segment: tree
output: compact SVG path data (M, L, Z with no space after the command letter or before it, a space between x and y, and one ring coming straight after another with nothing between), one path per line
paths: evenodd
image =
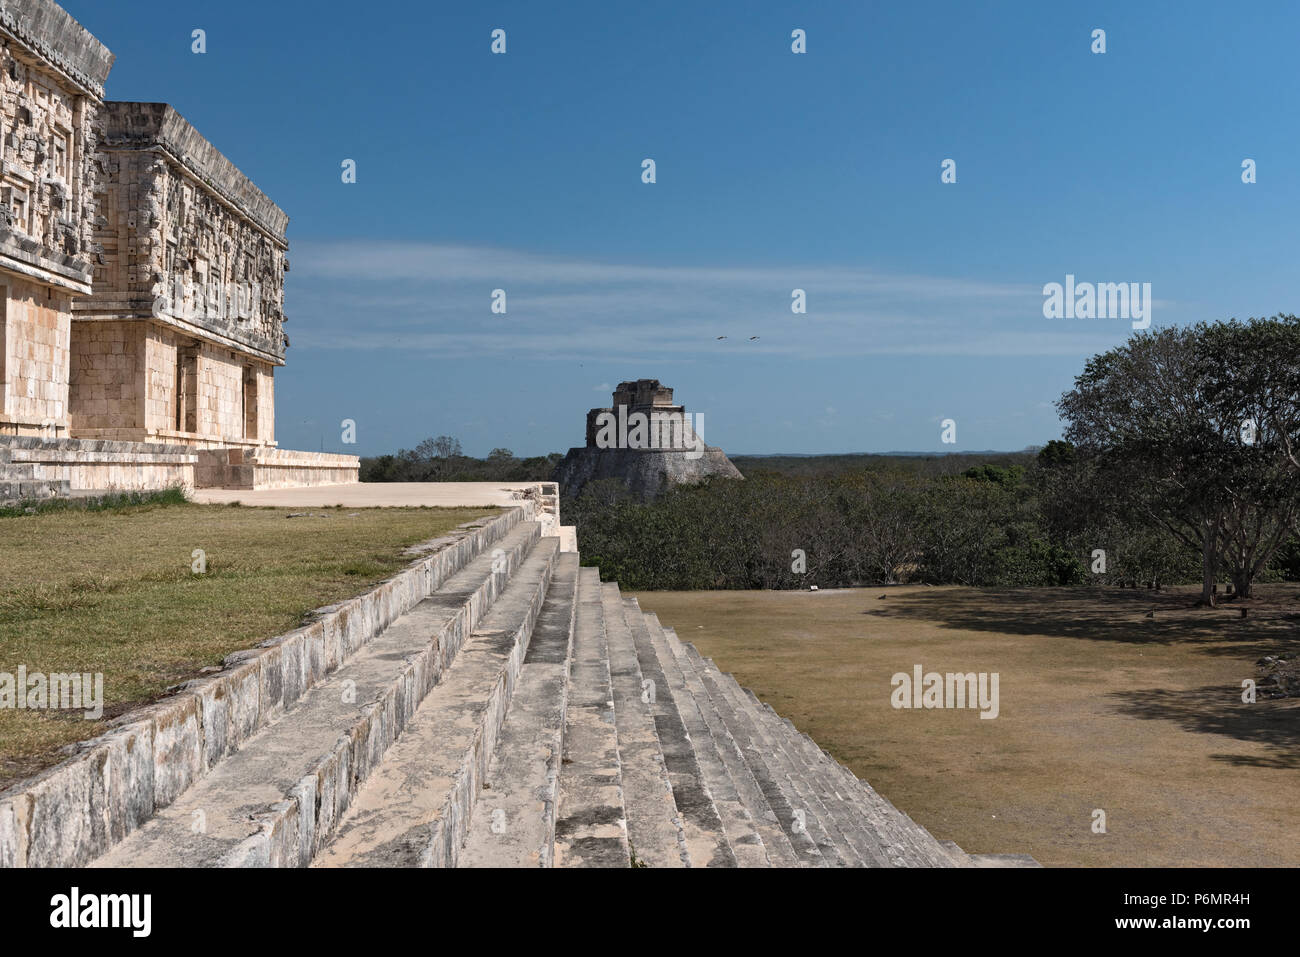
M1213 584L1221 568L1227 571L1241 596L1249 597L1252 583L1295 525L1300 484L1287 474L1288 464L1274 435L1264 442L1257 430L1247 436L1239 409L1253 383L1267 379L1269 360L1253 353L1241 336L1241 325L1201 323L1193 327L1168 328L1136 335L1124 345L1092 358L1058 405L1079 461L1075 490L1080 493L1079 507L1111 508L1123 519L1163 528L1201 556L1202 602L1213 605Z
M425 459L439 458L444 459L455 457L461 457L463 453L461 445L458 439L445 435L441 435L435 438L423 440L417 447L416 451Z
M1037 462L1040 467L1046 469L1054 469L1071 466L1075 461L1075 450L1072 444L1066 441L1058 440L1050 440L1045 446L1038 450L1037 457Z

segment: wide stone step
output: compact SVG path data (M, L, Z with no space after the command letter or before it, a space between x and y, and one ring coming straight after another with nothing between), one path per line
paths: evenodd
M809 780L806 769L796 753L788 746L784 733L779 733L767 723L762 710L730 674L724 674L720 683L753 725L754 732L763 743L764 749L785 767L787 784L793 789L790 797L791 805L800 813L799 822L813 834L823 855L836 866L861 866L869 864L841 831L838 819L829 809L813 782Z
M247 739L239 750L223 759L176 800L95 862L99 866L306 866L348 806L355 792L408 722L423 698L448 670L468 636L489 616L488 608L511 589L525 586L514 581L541 546L537 522L525 522L512 529L492 550L478 555L298 700L294 707Z
M895 864L903 866L948 866L951 856L930 833L827 754L808 736L800 733L790 720L777 717L787 726L814 762L819 762L822 775L831 782L830 786L839 786L848 800L856 805L877 840L887 847Z
M70 493L70 484L67 480L45 479L31 474L21 476L15 475L0 478L0 502L16 503L26 501L42 500L57 497L67 497ZM17 467L10 466L14 471L18 471Z
M971 868L976 866L970 855L965 852L954 841L939 841L940 844L944 851L949 857L954 867Z
M632 636L625 618L617 584L608 583L601 586L605 630L608 646L610 674L629 843L634 865L653 867L691 867L683 825L660 744L655 717L650 703L649 686L645 685Z
M692 687L672 650L656 616L642 613L644 626L697 760L703 786L711 797L726 840L738 867L768 867L771 863L764 848L764 842L736 786L720 751L718 742ZM724 728L722 747L734 748L734 744ZM628 609L640 609L635 599L628 599ZM703 687L704 709L712 710Z
M554 862L557 867L629 867L630 861L623 785L599 572L596 568L581 568L578 574L578 600L571 659L555 836Z
M1030 855L1026 854L973 854L969 856L974 866L978 868L1039 868L1043 866Z
M525 654L524 660L478 801L474 807L467 837L457 864L462 867L550 867L553 863L556 801L569 678L569 667L576 601L578 555L561 554Z
M679 813L692 867L736 867L736 859L725 834L721 818L707 785L697 749L699 742L693 741L683 717L690 709L686 702L677 700L679 694L688 698L681 681L674 683L667 675L650 638L644 617L634 599L623 599L624 617L641 670L643 696L654 719L662 755Z
M711 703L733 738L769 806L775 815L801 865L818 867L835 866L839 857L823 854L814 829L807 827L801 802L789 780L788 767L757 733L745 707L739 706L724 690L721 672L709 662L705 661L692 644L683 643L684 651L708 692Z
M888 844L868 829L867 820L856 795L838 780L826 774L818 753L814 757L803 749L803 736L762 703L749 689L744 690L754 705L759 720L766 720L773 739L780 742L808 788L818 797L826 814L823 820L833 837L839 835L841 856L852 859L855 866L888 867L896 866L888 851Z
M415 712L405 730L357 794L342 817L334 837L320 849L312 866L455 866L468 829L470 817L507 712L535 623L540 613L558 559L558 538L545 536L529 554L496 603L465 642L452 666Z
M901 866L905 863L888 838L878 833L856 789L851 789L826 766L820 749L808 749L806 737L759 700L749 689L745 689L760 719L766 721L774 738L779 739L811 790L818 795L835 828L865 866L880 867Z
M647 613L646 617L652 633L658 628L677 664L712 737L715 748L727 771L738 798L761 839L769 866L799 866L801 862L747 762L742 749L728 729L725 721L687 654L683 644L672 629L663 627L654 613Z

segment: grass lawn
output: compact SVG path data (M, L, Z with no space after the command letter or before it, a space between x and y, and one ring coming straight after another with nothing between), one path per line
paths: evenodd
M1259 679L1258 658L1296 649L1300 589L1293 585L1262 585L1245 621L1234 606L1194 610L1192 591L1048 589L996 591L949 587L876 588L809 592L655 592L637 594L641 604L697 647L940 839L952 839L969 852L1028 852L1046 866L1296 866L1300 860L1300 698L1241 702L1243 678ZM1001 715L984 721L975 710L896 710L890 706L891 676L920 664L928 672L999 672ZM1106 813L1106 834L1092 832L1093 811Z
M79 711L0 709L0 788L60 760L59 746L99 734L105 720L162 695L165 689L220 663L224 656L299 626L310 610L356 595L415 560L403 549L441 535L494 509L390 508L358 509L314 508L304 517L287 518L295 510L188 504L143 505L93 511L70 509L0 517L0 671L103 673L104 716L100 721L86 720ZM191 567L195 548L206 552L207 573L194 574Z

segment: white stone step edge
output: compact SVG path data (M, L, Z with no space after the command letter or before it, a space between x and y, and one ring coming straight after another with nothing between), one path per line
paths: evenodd
M437 549L360 596L317 610L318 617L307 625L227 657L223 672L189 683L174 696L116 719L104 734L80 744L71 758L0 793L0 867L82 866L106 851L175 799L250 736L293 705L306 692L485 549L491 547L519 523L533 520L534 503L527 502L502 514L464 524L461 530L427 543Z
M378 702L367 709L375 719L362 736L342 734L332 752L322 757L282 801L255 815L259 830L226 855L221 866L307 867L334 834L356 795L364 788L371 773L382 764L386 751L398 738L391 712L400 697L394 694L391 700ZM475 750L465 758L474 768L457 776L460 792L449 797L467 812L475 800L513 691L526 646L545 597L558 557L558 539L551 537L538 538L515 572L523 571L524 564L536 556L546 559L542 575L522 620L515 630L515 648L503 667L504 682L499 678L483 717ZM454 834L438 828L438 836L449 841L448 847L426 847L422 866L437 866L449 849L452 865L465 839L469 813L456 815ZM413 703L401 730L447 679L432 685L418 703ZM422 660L412 660L407 667L419 675L427 669L427 656L437 651L431 647ZM477 627L481 630L488 618L486 614ZM448 666L449 672L455 668L454 660ZM404 696L409 702L418 696Z
M569 676L577 614L579 568L576 554L564 552L562 537L559 543L560 553L538 617L530 632L511 699L488 766L488 772L471 816L457 866L521 866L501 863L511 854L537 855L537 867L550 868L553 864L558 788L569 693ZM564 662L528 662L528 654L552 598L566 615L558 624L564 629ZM492 836L493 817L499 809L509 822L518 822L525 812L535 813L535 801L542 800L540 836L532 824L525 831L533 837L533 844L521 846L513 840L506 845ZM538 756L522 750L540 742L550 753L542 763L544 778L541 784L525 794L517 791L512 797L498 784L521 764L532 765ZM559 684L555 706L559 721L534 727L516 727L535 716L520 711L520 694L526 689L548 690ZM491 802L485 801L487 790L492 790ZM528 785L536 784L536 779L528 775ZM516 848L513 852L503 851L504 847Z

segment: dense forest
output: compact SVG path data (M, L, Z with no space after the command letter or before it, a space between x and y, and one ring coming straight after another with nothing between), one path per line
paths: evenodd
M632 497L620 479L593 482L561 503L562 520L577 527L584 563L601 567L602 575L633 589L803 588L913 582L981 586L1201 583L1203 603L1215 602L1215 583L1231 583L1235 597L1249 597L1254 582L1300 578L1300 324L1294 315L1149 330L1090 360L1058 403L1065 437L1022 452L915 455L739 456L732 459L746 478L678 487L647 503ZM455 439L441 435L411 450L363 461L363 481L537 481L549 479L560 454L520 460L502 448L482 460L465 457Z
M779 460L785 468L745 469L746 479L676 488L649 505L632 500L615 480L593 483L561 507L565 522L577 525L584 563L598 565L605 577L638 589L794 588L906 583L1025 586L1191 581L1199 565L1171 536L1073 512L1060 466L1051 459L1062 447L1055 444L1042 451L998 456L995 463L968 456L874 458L869 467L848 467L818 458ZM1104 572L1096 559L1094 549L1105 549Z
M400 449L397 453L361 459L360 482L472 482L476 481L509 482L549 481L556 466L563 457L559 452L544 456L518 458L508 449L496 448L484 459L464 455L460 442L453 437L443 435L421 441L414 450Z

